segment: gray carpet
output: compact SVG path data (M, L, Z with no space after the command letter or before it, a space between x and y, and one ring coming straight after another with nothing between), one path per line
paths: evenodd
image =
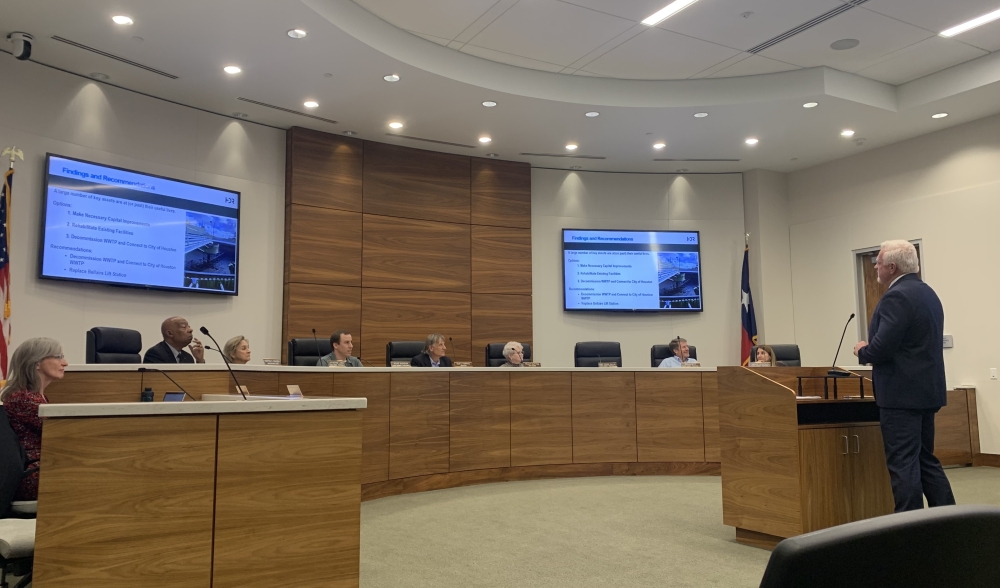
M574 587L758 587L770 552L735 543L733 529L722 524L720 477L656 477L589 478L502 483L384 498L362 504L361 588ZM959 504L1000 504L1000 468L958 468L947 470Z

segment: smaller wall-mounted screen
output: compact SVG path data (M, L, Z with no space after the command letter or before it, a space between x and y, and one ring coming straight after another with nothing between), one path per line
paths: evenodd
M240 193L49 154L47 158L39 275L43 278L103 283L155 289L178 290L227 295L237 295Z
M700 240L698 231L624 231L563 229L564 306L566 310L627 311L703 311L701 279Z

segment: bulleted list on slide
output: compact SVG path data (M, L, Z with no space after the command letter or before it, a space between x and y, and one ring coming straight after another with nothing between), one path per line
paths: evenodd
M657 309L659 304L656 277L656 260L653 252L631 251L568 250L565 257L566 271L567 306L585 307L619 309Z

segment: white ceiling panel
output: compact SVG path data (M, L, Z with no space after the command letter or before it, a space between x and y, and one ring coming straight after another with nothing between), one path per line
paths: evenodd
M497 0L438 0L418 2L411 0L353 0L359 5L386 21L406 30L416 31L438 37L453 39L495 4Z
M462 47L461 52L498 62L521 67L545 71L556 72L563 70L565 66L545 62L498 51L469 44Z
M639 22L669 4L673 0L562 0L568 3L587 8L593 10Z
M855 8L764 50L761 55L803 67L826 66L849 72L853 72L873 64L888 54L933 36L931 32L870 11ZM851 49L838 51L830 48L830 44L841 39L858 39L861 45Z
M862 7L935 32L944 30L1000 8L1000 0L869 0ZM994 33L1000 36L1000 29L996 29Z
M707 77L715 78L745 76L766 74L800 69L796 66L770 59L757 55L750 55L749 57L708 75Z
M992 22L972 30L965 32L953 37L954 40L972 45L990 51L1000 51L1000 20L996 20ZM997 2L997 8L1000 8L1000 2Z
M420 37L438 44L446 46L451 42L449 39L434 36L410 30L409 32Z
M742 52L728 59L718 63L690 77L693 79L703 78L708 77L717 72L748 58L750 54Z
M945 38L936 36L891 54L888 58L857 72L860 75L895 85L901 84L986 54L988 52Z
M528 56L534 59L567 66L633 26L635 23L625 19L600 13L556 0L529 0L520 2L501 16L470 41L472 45L516 55Z
M584 66L586 71L622 79L681 79L690 77L720 62L740 53L725 47L657 28L651 28L622 44L595 60Z

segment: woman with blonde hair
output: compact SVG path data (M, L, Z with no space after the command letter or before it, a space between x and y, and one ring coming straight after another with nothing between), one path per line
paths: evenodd
M6 385L0 393L0 400L6 410L11 425L14 430L31 466L29 473L22 479L14 500L37 500L39 472L37 462L40 457L42 424L38 411L39 406L48 402L44 394L46 387L54 381L62 379L67 365L60 343L50 338L34 338L21 343L11 356Z
M229 363L241 365L249 363L251 354L248 339L241 335L238 335L228 340L223 347L223 352Z

